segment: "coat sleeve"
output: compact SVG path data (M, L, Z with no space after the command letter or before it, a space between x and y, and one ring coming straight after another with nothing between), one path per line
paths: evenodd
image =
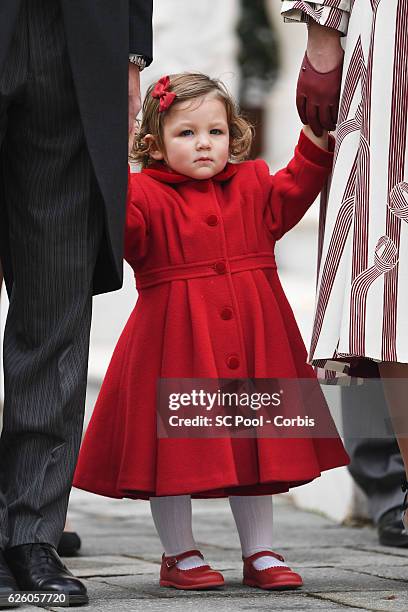
M148 247L148 219L147 208L143 192L138 185L138 173L132 174L128 166L128 189L126 217L124 239L124 258L130 264L132 268L135 268L140 260L144 258L147 253Z
M309 22L311 18L322 26L330 27L339 30L343 36L347 34L348 24L351 8L351 0L318 0L315 2L304 0L282 0L282 6L281 11L285 21Z
M279 171L274 175L269 175L269 170L265 162L261 160L254 162L258 178L264 191L264 222L276 240L280 239L283 235L298 223L316 199L323 188L332 168L333 159L334 139L330 136L329 151L323 149L314 144L302 131L292 159L287 166Z
M153 54L152 47L152 22L153 0L129 0L129 53L143 55L146 59L148 66L152 61Z

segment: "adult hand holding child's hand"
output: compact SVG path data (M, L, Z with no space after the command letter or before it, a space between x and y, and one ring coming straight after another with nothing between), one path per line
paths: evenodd
M313 21L309 27L307 51L303 59L297 86L296 102L299 115L304 124L309 124L314 134L318 137L322 135L324 130L330 131L335 129L337 120L344 53L340 43L340 36L338 31L318 24Z

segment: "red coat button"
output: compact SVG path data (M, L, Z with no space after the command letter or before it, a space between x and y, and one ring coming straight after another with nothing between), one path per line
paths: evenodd
M224 308L223 308L220 314L221 318L224 320L228 320L232 318L233 316L233 312L231 308L230 307L226 307Z
M229 356L226 361L227 365L230 369L236 369L239 367L240 363L239 358L236 356L232 356L234 355L230 356Z
M216 271L218 274L222 274L225 273L227 268L225 262L221 261L220 261L216 263L214 267Z
M212 214L207 217L206 221L209 226L216 226L218 223L218 216L214 214Z

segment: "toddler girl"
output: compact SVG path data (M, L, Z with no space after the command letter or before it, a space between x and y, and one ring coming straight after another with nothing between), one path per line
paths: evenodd
M349 463L340 438L194 438L174 439L157 437L156 403L158 378L314 378L314 371L306 362L306 352L292 312L279 281L274 254L274 243L299 221L322 189L332 165L332 153L327 151L327 134L317 139L305 125L290 164L272 177L264 160L242 161L250 150L252 131L221 82L200 74L185 73L161 78L147 93L135 146L135 157L142 165L141 173L129 174L128 203L124 256L135 271L138 301L117 344L82 446L74 482L75 486L106 496L150 500L153 519L164 549L159 584L184 589L208 588L224 584L223 574L210 568L197 548L192 531L191 498L228 497L240 537L244 566L244 584L269 590L301 587L302 580L272 548L272 495L317 478L322 471Z

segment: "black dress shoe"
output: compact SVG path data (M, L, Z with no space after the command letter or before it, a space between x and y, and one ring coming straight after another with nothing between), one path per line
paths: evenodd
M69 595L69 605L76 605L89 602L86 588L79 579L74 576L62 562L53 546L47 543L34 543L12 547L6 550L4 555L21 591L43 591L57 593L64 593Z
M57 549L58 555L65 557L71 557L77 554L81 547L81 540L79 536L76 532L72 532L64 531L61 536Z
M408 547L408 533L405 531L401 516L402 514L402 506L397 506L384 513L378 521L378 529L379 543L385 546L402 547Z
M3 606L7 601L7 597L17 591L18 591L18 587L16 582L7 564L2 551L0 549L0 602Z

